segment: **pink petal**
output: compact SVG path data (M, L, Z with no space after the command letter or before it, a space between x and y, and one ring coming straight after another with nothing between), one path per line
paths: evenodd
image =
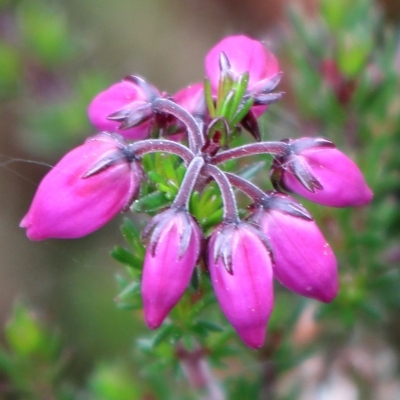
M314 221L292 216L275 210L266 210L261 220L261 228L271 243L274 261L274 276L287 288L298 294L325 302L330 302L336 296L338 289L338 275L335 255Z
M220 257L215 263L213 254L217 233L211 237L208 264L213 286L220 305L226 317L246 345L252 348L260 348L265 341L266 327L273 305L272 267L268 251L259 237L250 230L238 227L231 238L232 264L233 274L228 273Z
M204 94L203 83L195 83L180 90L172 96L175 102L184 108L189 112L193 114L202 110L205 101L204 98Z
M291 191L317 203L335 207L362 206L368 203L372 200L373 194L364 179L363 175L355 163L344 154L335 148L310 148L301 152L297 157L302 157L308 165L311 173L320 183L323 187L322 191L317 189L313 193L304 188L292 173L288 170L285 171L283 177L283 183Z
M180 245L185 228L185 221L178 212L165 226L158 240L154 256L148 246L145 257L142 281L142 291L145 319L147 325L150 329L154 329L160 326L165 318L180 299L189 283L198 259L200 250L201 234L199 229L193 220L192 222L189 245L182 257L179 257Z
M225 53L230 61L232 72L237 75L243 74L245 72L249 72L249 87L263 79L273 75L279 71L279 67L278 62L274 55L260 42L243 35L226 37L213 47L206 56L205 63L206 74L209 78L213 89L217 90L220 76L219 60L221 52Z
M84 179L82 177L102 158L115 152L118 148L115 142L100 139L98 140L91 138L87 142L71 151L63 157L43 179L40 184L28 212L19 225L27 229L27 236L32 240L41 240L49 238L76 238L84 236L98 229L110 220L128 204L139 187L140 181L140 170L135 166L126 162L120 162L98 173Z
M121 122L109 120L108 117L112 114L122 109L129 107L129 104L139 101L145 101L145 95L141 89L131 81L124 80L111 86L97 95L92 101L88 108L88 116L92 124L101 131L117 132L128 139L135 139L135 140L147 138L149 136L150 122L147 121L135 127L124 130L117 129Z

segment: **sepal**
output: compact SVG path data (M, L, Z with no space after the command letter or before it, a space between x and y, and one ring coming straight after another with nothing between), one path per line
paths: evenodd
M270 175L274 187L278 190L287 190L300 195L314 202L333 207L363 206L372 200L373 194L365 181L361 172L355 163L343 153L336 148L333 143L325 139L317 138L302 138L295 140L288 140L288 149L286 154L275 158L272 164Z
M258 224L270 242L274 258L274 275L281 284L294 292L303 296L313 298L323 302L331 302L338 292L338 275L335 255L314 221L305 209L293 199L283 194L271 193L268 200L254 208L251 220Z

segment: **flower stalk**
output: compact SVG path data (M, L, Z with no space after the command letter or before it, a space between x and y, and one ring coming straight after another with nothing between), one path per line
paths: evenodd
M282 156L286 153L288 149L288 145L284 142L262 142L260 143L253 143L241 146L231 149L223 151L217 154L212 160L215 165L217 165L233 159L250 156L258 154L268 154L276 156Z
M173 207L177 208L181 208L188 209L188 204L190 200L190 196L196 184L201 170L204 164L204 161L202 157L196 156L198 157L193 158L188 167L183 181L181 185L178 193L172 205Z
M200 396L200 400L225 400L226 398L221 388L220 384L215 377L206 358L206 350L198 346L196 346L193 350L189 351L179 342L178 342L175 348L175 353L181 365L183 373L191 386L195 394L201 392L206 392L206 394Z
M204 169L206 174L209 174L215 181L219 187L223 201L224 206L223 221L227 223L231 223L235 224L239 222L239 219L236 201L231 185L229 181L224 172L215 166L210 164L207 164Z
M185 124L187 132L189 147L194 154L197 154L204 143L204 139L197 122L195 118L188 112L186 110L170 100L161 98L157 98L153 103L153 107L154 111L162 113L170 114L174 116L179 120Z
M129 151L131 151L134 156L138 158L146 154L157 152L169 153L174 154L180 157L184 160L185 164L188 165L194 157L194 153L189 149L183 145L177 142L172 141L163 139L150 139L148 140L140 141L133 143L128 146Z

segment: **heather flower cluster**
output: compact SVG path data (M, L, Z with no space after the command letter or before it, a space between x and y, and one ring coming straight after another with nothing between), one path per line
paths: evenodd
M262 43L244 36L231 36L224 39L211 49L205 59L206 80L187 87L172 95L163 93L140 77L129 76L97 95L89 105L88 113L91 123L101 132L67 154L42 180L28 212L21 222L31 240L41 240L49 238L78 238L97 230L120 212L128 210L132 203L141 196L141 185L147 180L142 158L149 153L161 152L177 155L185 167L185 174L174 198L166 209L153 216L142 234L146 248L141 285L145 320L150 329L158 328L182 296L200 260L204 261L222 311L245 344L253 348L261 348L265 339L267 323L273 308L273 277L294 293L329 303L338 292L338 275L335 255L310 214L291 194L295 194L322 205L334 207L363 206L372 199L372 193L355 163L326 139L308 137L278 141L261 141L258 119L283 93L275 92L282 75L276 58ZM270 174L273 190L266 191L253 184L249 179L226 167L232 161L256 154L269 154L271 158ZM210 227L197 220L190 207L192 195L207 190L210 184L216 184L222 201L222 220ZM242 192L252 200L246 213L239 214L234 189ZM246 129L256 141L234 147L235 138Z

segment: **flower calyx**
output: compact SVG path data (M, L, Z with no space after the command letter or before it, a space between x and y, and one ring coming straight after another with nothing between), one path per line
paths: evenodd
M286 194L279 192L273 191L269 191L271 192L266 192L264 197L256 203L252 204L250 207L252 211L251 221L259 224L259 218L256 216L260 214L259 211L263 212L268 210L281 212L281 213L306 220L313 220L313 218L303 205L293 198Z
M343 153L337 149L333 143L326 139L306 137L294 140L287 140L288 146L286 154L277 156L273 161L270 174L271 180L275 188L280 191L284 190L296 193L314 202L333 207L362 206L371 201L373 195L365 181L361 172L355 163Z
M86 179L91 177L102 172L111 167L120 163L125 163L132 164L134 168L137 168L141 170L140 164L138 162L139 158L135 156L134 152L130 150L129 146L120 135L113 133L103 132L93 137L88 139L87 142L96 140L99 141L108 141L113 143L117 146L113 152L106 153L99 159L83 174L82 179Z
M271 248L266 238L260 230L252 224L248 222L241 221L237 223L224 222L219 225L214 231L209 240L213 243L209 248L209 256L215 265L221 262L224 267L229 274L234 275L234 265L233 254L235 250L235 238L240 236L240 231L247 231L253 236L258 238L266 248L270 258L272 258L272 253Z
M179 220L180 226L180 230L178 236L174 239L178 240L179 246L179 261L187 251L192 237L194 235L199 235L199 229L198 225L186 209L178 207L172 207L153 217L142 232L142 239L144 242L148 241L148 247L152 256L155 256L157 252L157 247L159 243L161 236L170 225L172 220L176 219ZM196 249L196 253L200 254L200 247Z

